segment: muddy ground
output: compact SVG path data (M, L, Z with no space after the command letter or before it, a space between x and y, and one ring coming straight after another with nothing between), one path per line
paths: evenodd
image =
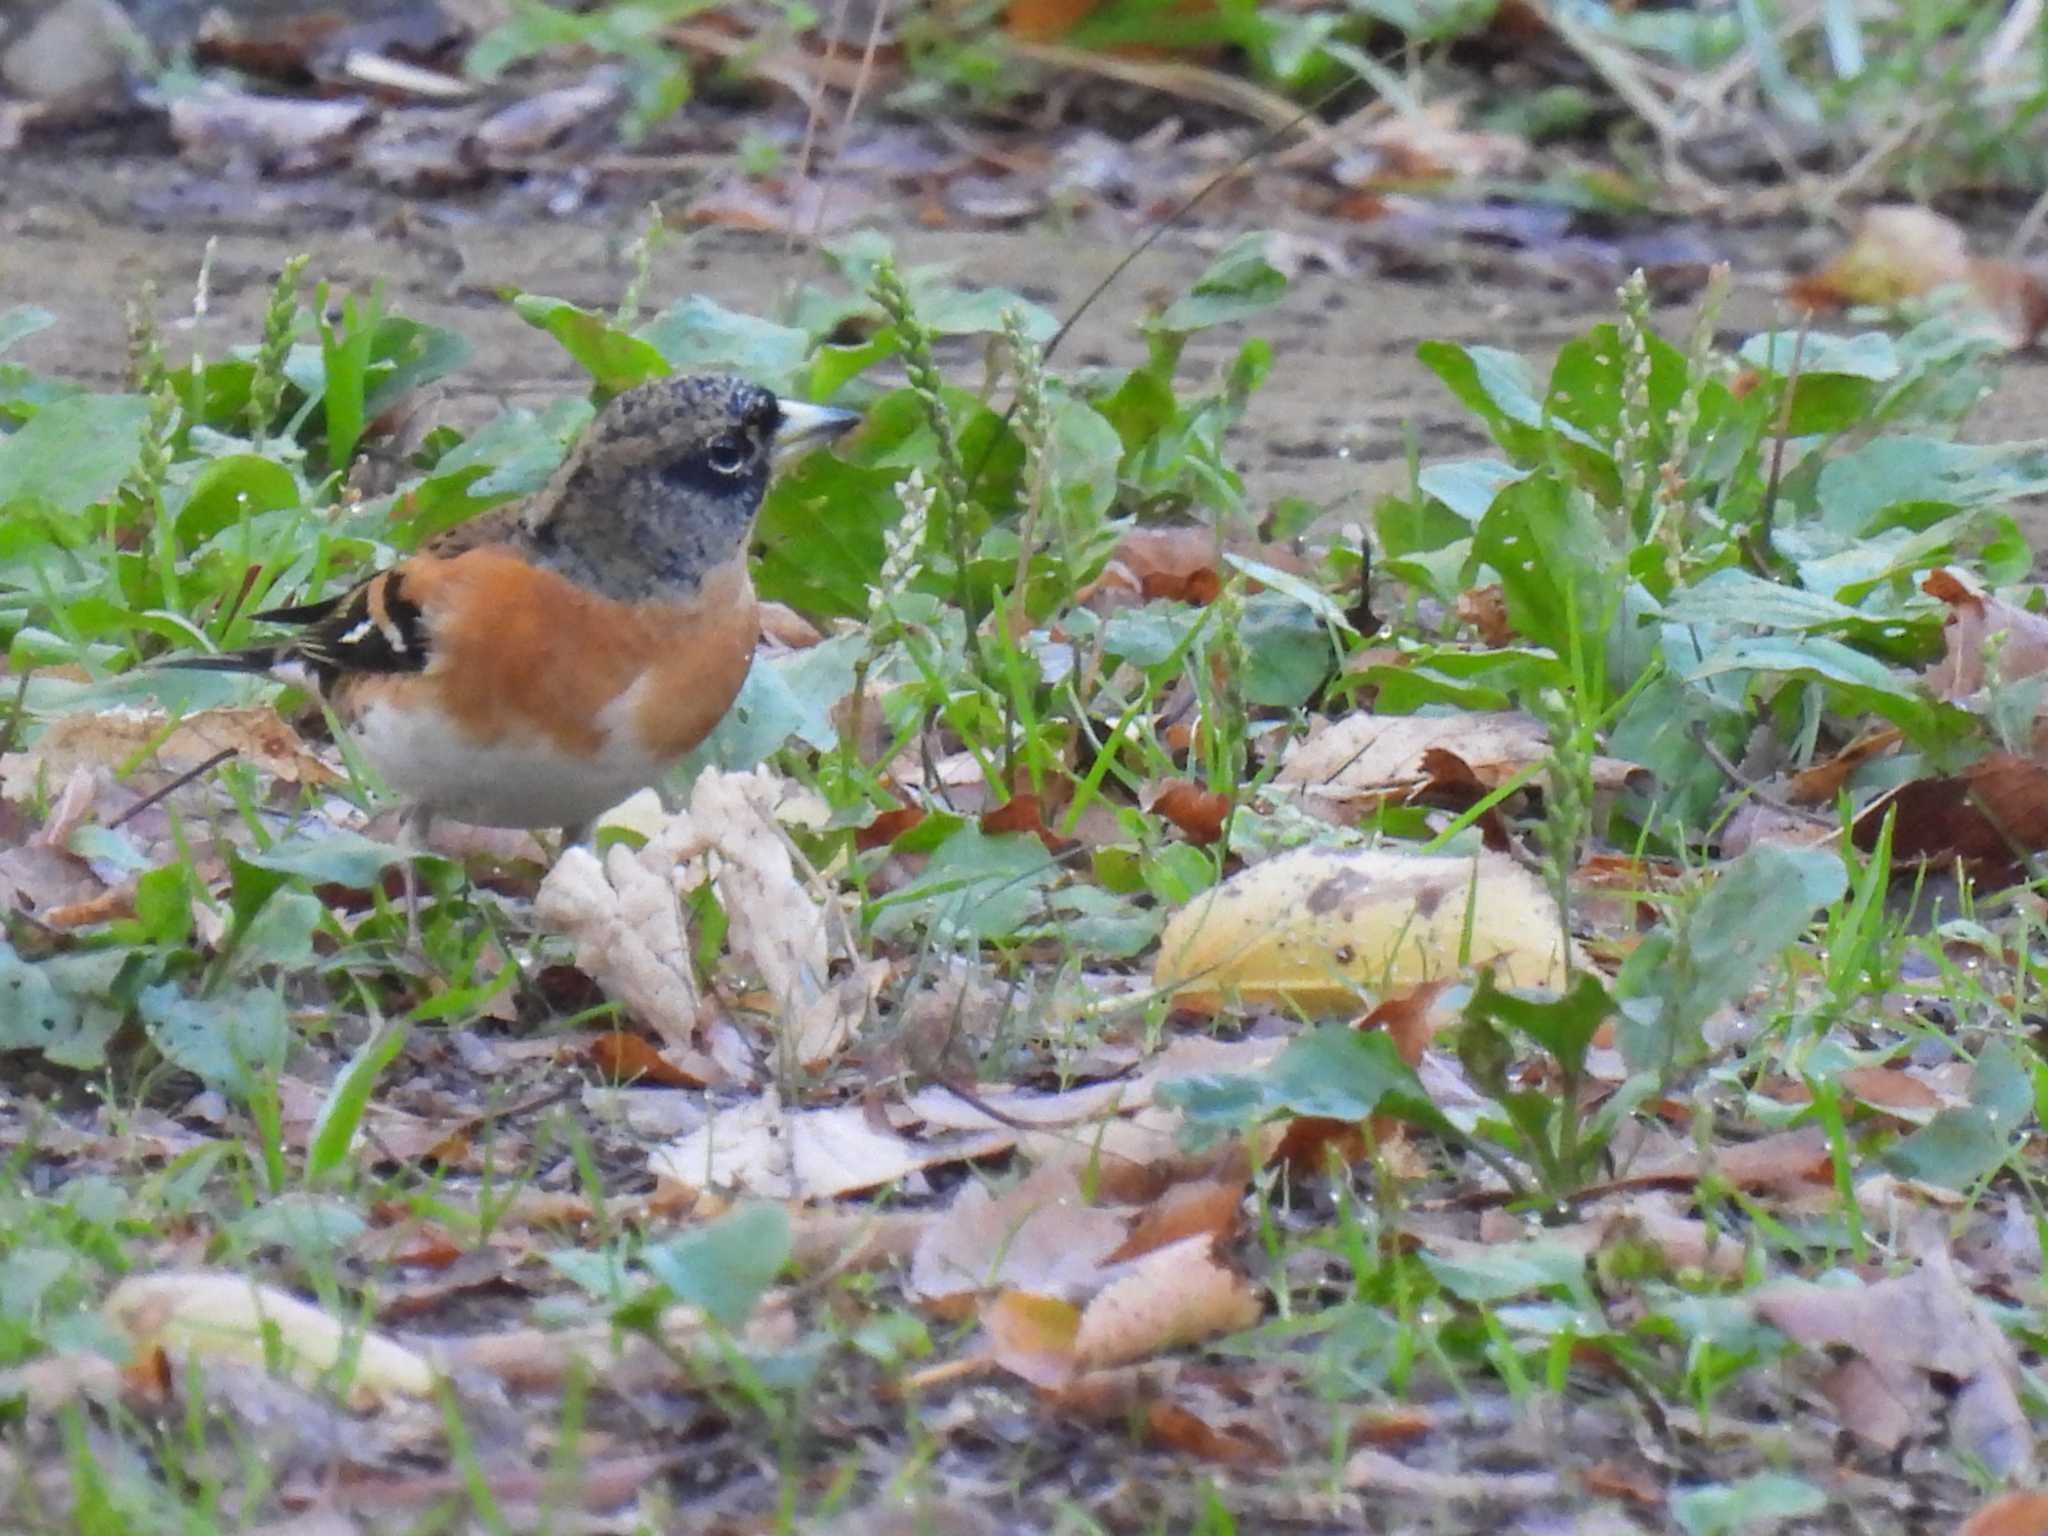
M125 373L124 306L153 280L165 323L188 330L192 285L206 238L219 237L205 345L214 350L255 337L272 276L290 253L311 252L309 276L354 291L383 279L395 310L459 330L477 345L472 363L444 386L437 410L456 424L474 424L506 402L533 403L581 387L577 369L552 341L521 322L497 294L506 285L609 308L629 279L627 251L660 184L609 187L560 218L512 188L420 204L339 181L239 181L191 171L164 156L70 152L22 153L0 170L0 307L34 302L58 314L61 324L25 342L13 357L45 370L112 387ZM1518 273L1480 254L1447 257L1429 280L1379 274L1370 255L1354 256L1350 273L1305 269L1280 307L1246 327L1201 338L1188 366L1213 365L1252 332L1270 337L1277 353L1272 379L1256 398L1239 445L1254 509L1295 494L1327 506L1332 528L1364 517L1376 496L1403 484L1411 433L1424 461L1482 450L1485 439L1414 356L1417 342L1433 337L1514 347L1547 364L1557 345L1612 312L1612 293L1593 280L1562 283ZM1065 315L1127 250L1127 240L1036 226L997 232L922 229L901 208L878 205L872 214L910 262L951 262L968 281L1012 287ZM647 295L652 308L694 291L743 310L771 313L796 285L823 274L823 261L779 236L704 229L659 251ZM1136 322L1150 297L1184 290L1230 227L1203 223L1158 244L1095 306L1068 342L1062 365L1133 360ZM1784 272L1834 243L1828 230L1719 231L1712 240L1734 263L1738 284L1723 325L1734 336L1788 321L1775 296ZM1968 430L1984 442L2048 433L2048 364L2038 355L2014 360ZM1352 227L1300 218L1292 231L1343 253ZM1690 318L1681 304L1665 311L1665 333L1681 338ZM2037 544L2048 543L2048 506L2033 518Z

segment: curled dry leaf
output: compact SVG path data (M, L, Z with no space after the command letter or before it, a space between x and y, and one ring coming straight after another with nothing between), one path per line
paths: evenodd
M1186 779L1174 779L1147 785L1140 794L1140 806L1149 813L1160 815L1175 825L1192 843L1206 847L1221 841L1225 824L1233 807L1231 795L1206 789Z
M140 760L142 767L128 776L127 783L146 792L226 751L286 783L319 787L340 782L343 776L312 752L272 709L218 708L193 712L173 721L161 710L117 708L100 711L78 711L53 719L29 749L0 756L0 797L23 801L42 784L54 787L80 767L128 768Z
M1550 757L1551 749L1544 726L1531 715L1511 711L1466 713L1437 716L1378 716L1361 712L1319 725L1287 749L1274 781L1357 810L1423 791L1433 780L1425 757L1435 749L1453 754L1489 791ZM1647 770L1623 760L1597 756L1591 765L1595 788L1609 791L1648 782Z
M964 1133L939 1140L922 1141L876 1127L860 1105L786 1110L772 1090L756 1099L715 1113L704 1127L650 1154L650 1165L657 1176L693 1190L716 1189L784 1199L823 1199L881 1187L927 1168L998 1154L1015 1145L1015 1134L1002 1130Z
M766 770L731 774L712 769L698 777L688 809L666 819L638 852L611 847L602 867L586 849L568 849L541 887L535 909L542 922L576 941L578 963L674 1045L689 1046L696 1035L698 1008L692 953L677 900L677 887L712 878L729 923L728 942L735 955L748 963L781 1017L785 1041L799 1065L815 1068L842 1050L888 974L880 962L858 963L837 980L829 974L834 953L850 953L850 929L802 880L781 821L810 819L815 809L808 796Z
M1184 1007L1213 1012L1235 999L1321 1014L1354 1009L1363 992L1405 990L1473 966L1494 966L1504 986L1561 988L1565 961L1556 906L1539 879L1502 854L1484 853L1473 859L1431 857L1385 850L1306 848L1285 853L1243 871L1173 914L1162 936L1153 981Z
M1947 1398L1947 1422L1959 1453L1977 1458L1997 1476L2009 1476L2030 1466L2034 1452L2033 1429L2016 1393L2020 1369L2012 1344L1957 1275L1945 1249L1936 1247L1909 1273L1856 1288L1788 1280L1767 1286L1752 1301L1757 1316L1808 1349L1854 1354L1826 1370L1819 1384L1846 1428L1883 1451L1892 1451L1937 1418ZM1958 1384L1951 1395L1935 1381Z
M2037 274L2009 262L1972 258L1962 226L1930 210L1908 204L1868 208L1848 246L1824 267L1790 284L1787 297L1813 310L1833 310L1856 304L1892 305L1948 287L1963 286L1990 315L2004 344L2014 349L2030 345L2048 324L2048 287Z
M114 1288L103 1305L103 1316L142 1354L157 1351L222 1358L261 1367L275 1358L295 1380L313 1385L347 1359L354 1363L347 1379L351 1406L370 1409L393 1397L422 1397L434 1391L435 1374L425 1358L384 1335L363 1331L287 1293L226 1271L165 1271L127 1278Z
M1086 1369L1109 1367L1254 1326L1263 1308L1248 1281L1217 1259L1212 1238L1200 1234L1152 1251L1097 1293L1083 1310L1074 1345L1077 1361Z
M1940 699L1957 700L1975 694L1987 684L1986 653L1996 639L1997 681L2007 683L2048 671L2048 618L1987 594L1967 574L1948 568L1935 569L1922 583L1922 589L1947 604L1949 611L1943 626L1944 656L1927 673L1928 686Z
M322 169L343 160L356 136L373 121L373 111L361 101L323 101L253 95L210 83L196 91L173 97L168 104L169 126L183 156L202 165L245 165L276 174L299 174Z

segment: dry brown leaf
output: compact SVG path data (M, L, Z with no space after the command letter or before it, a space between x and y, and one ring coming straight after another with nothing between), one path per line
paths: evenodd
M1005 1291L990 1299L981 1309L981 1321L989 1340L989 1354L996 1364L1038 1387L1055 1388L1064 1385L1076 1371L1076 1344L1081 1322L1080 1308L1061 1298L1023 1291Z
M651 1153L650 1165L657 1176L689 1189L740 1192L771 1198L809 1200L829 1198L879 1188L927 1168L994 1155L1011 1149L1016 1135L1006 1130L965 1133L938 1141L921 1141L876 1127L859 1105L785 1110L772 1089L758 1098L719 1111L700 1129Z
M1996 640L1997 681L2007 683L2048 670L2048 619L1986 593L1967 573L1939 567L1924 580L1921 588L1949 606L1943 628L1944 656L1926 674L1929 687L1939 699L1958 700L1979 692L1989 680L1985 667L1987 648Z
M1126 1262L1190 1237L1203 1236L1220 1242L1235 1234L1249 1181L1241 1176L1235 1179L1198 1180L1172 1186L1138 1216L1124 1241L1104 1259L1107 1264Z
M1098 1369L1140 1360L1163 1351L1252 1327L1263 1313L1260 1302L1249 1281L1217 1260L1212 1238L1198 1235L1153 1251L1135 1262L1128 1271L1099 1291L1083 1309L1074 1343L1075 1357L1083 1369Z
M673 1063L656 1047L641 1037L620 1031L612 1031L600 1035L585 1048L588 1058L604 1076L616 1082L640 1082L660 1087L698 1089L712 1086L710 1081Z
M1956 1531L1956 1536L2048 1536L2048 1492L2025 1491L2009 1493L1996 1497L1973 1513Z
M1333 172L1341 183L1354 188L1451 180L1471 181L1517 175L1532 154L1528 142L1518 136L1462 127L1460 103L1444 100L1386 117L1354 133L1352 141L1362 149L1341 159Z
M2032 1465L2034 1433L2016 1392L2020 1368L2011 1343L1957 1276L1946 1250L1936 1247L1909 1273L1854 1288L1791 1280L1775 1282L1756 1294L1752 1303L1758 1317L1808 1349L1855 1354L1823 1374L1822 1387L1845 1427L1881 1450L1893 1451L1939 1415L1947 1398L1947 1421L1959 1453L1977 1458L1998 1477L2011 1477ZM1957 1386L1937 1389L1936 1376Z
M142 1355L155 1351L220 1358L263 1368L274 1360L287 1374L305 1384L316 1383L347 1360L353 1362L347 1376L349 1402L359 1409L373 1408L394 1397L424 1397L434 1391L435 1374L425 1358L384 1335L363 1330L289 1294L235 1274L190 1269L132 1276L119 1283L103 1302L102 1315Z
M1494 583L1461 592L1454 606L1454 616L1458 622L1471 626L1487 646L1504 648L1512 644L1517 637L1508 618L1503 587Z
M183 156L201 165L248 165L278 175L303 174L341 162L358 135L374 120L374 112L360 100L323 101L255 95L209 82L192 92L175 95L167 104L169 128Z
M2010 753L1995 752L1970 765L1961 774L1912 781L1867 806L1856 818L1852 831L1855 846L1867 850L1875 847L1888 811L1895 816L1890 850L1895 861L1923 861L1941 867L1962 861L1981 885L2007 884L2026 875L2031 856L2048 848L2048 766Z
M23 801L45 786L55 788L81 767L100 767L118 772L140 762L141 766L125 777L130 786L147 792L227 751L285 783L318 787L340 782L343 776L311 752L274 710L255 708L220 708L195 711L175 721L162 710L123 708L94 711L81 710L52 719L30 748L0 757L0 798Z
M1223 576L1216 531L1203 527L1133 528L1120 538L1104 571L1081 596L1081 600L1099 608L1104 599L1167 599L1203 605L1214 601L1221 591Z
M1129 1212L1088 1203L1073 1170L1043 1168L1000 1194L979 1183L964 1184L945 1213L927 1228L914 1256L905 1290L913 1297L929 1301L998 1289L1073 1299L1090 1295L1100 1284L1103 1269L1130 1233Z
M1349 1488L1394 1493L1431 1501L1440 1507L1473 1504L1495 1509L1556 1498L1562 1487L1557 1472L1443 1472L1409 1465L1373 1447L1363 1447L1351 1454L1344 1467L1344 1484Z
M1956 285L1967 289L1994 321L1999 339L2011 349L2030 345L2048 323L2048 288L2038 275L2009 262L1971 258L1963 227L1929 209L1908 205L1888 205L1866 210L1848 246L1824 267L1788 285L1788 298L1813 310L1832 310L1855 304L1891 305Z
M1829 805L1835 801L1856 768L1897 746L1905 737L1898 727L1884 727L1865 732L1828 760L1792 775L1784 785L1784 799L1799 805Z
M1232 796L1207 789L1187 780L1175 779L1146 785L1140 792L1140 807L1149 813L1160 815L1171 822L1193 843L1207 847L1222 840L1224 826L1233 808Z
M1561 986L1565 961L1556 907L1540 880L1506 856L1488 852L1473 858L1438 858L1386 850L1345 850L1311 847L1284 853L1244 870L1173 914L1162 935L1153 981L1184 1007L1210 1012L1239 1001L1327 1014L1355 1008L1363 992L1403 990L1474 967L1491 966L1508 987Z
M1548 760L1552 752L1544 726L1531 715L1509 711L1460 713L1435 716L1381 716L1360 712L1314 726L1305 738L1289 746L1273 782L1302 790L1349 808L1365 809L1387 799L1411 796L1428 787L1432 777L1424 758L1433 748L1451 753L1489 790ZM1611 790L1648 781L1645 769L1617 758L1596 757L1591 768L1596 789Z
M1282 1458L1279 1448L1251 1425L1237 1425L1222 1431L1186 1407L1170 1402L1154 1402L1145 1408L1145 1427L1153 1440L1168 1449L1228 1466L1255 1467L1276 1465Z

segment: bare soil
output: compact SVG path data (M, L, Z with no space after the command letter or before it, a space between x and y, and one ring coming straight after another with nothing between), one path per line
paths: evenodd
M104 386L124 376L124 306L154 282L165 323L189 326L191 292L206 239L218 242L203 344L214 350L255 337L271 278L289 254L311 251L311 274L346 292L382 281L398 312L460 330L478 349L468 369L444 386L444 418L468 426L506 403L534 403L581 387L576 366L549 339L522 323L499 295L512 287L608 308L629 281L627 250L663 186L645 185L583 200L569 217L549 217L539 194L511 188L422 203L340 180L244 181L199 174L161 156L45 152L16 157L0 179L0 306L35 302L62 322L21 346L20 361ZM1548 283L1477 255L1449 253L1428 280L1377 274L1368 255L1344 275L1312 267L1300 274L1283 305L1246 328L1274 342L1275 370L1251 408L1240 447L1253 508L1293 495L1324 505L1332 527L1364 519L1376 497L1404 484L1411 441L1423 461L1480 451L1484 438L1414 354L1428 337L1486 343L1523 351L1545 368L1558 345L1612 312L1612 295L1592 282ZM873 212L909 262L950 262L964 281L1015 288L1064 316L1115 265L1128 245L1040 225L1002 232L922 229L907 208L878 205ZM695 291L742 310L769 313L824 264L782 236L711 229L668 243L657 255L647 298L656 306ZM1128 362L1138 353L1135 324L1152 298L1184 290L1228 231L1200 225L1159 242L1094 307L1069 339L1063 365ZM1738 287L1722 323L1735 334L1791 322L1774 297L1785 268L1831 243L1828 232L1770 229L1724 232L1716 242L1734 258ZM2041 435L2048 418L2048 361L2037 355L2015 359L1969 426L1983 442ZM1200 338L1188 366L1220 365L1244 337L1227 330ZM1355 227L1301 218L1292 231L1341 252ZM1681 335L1690 317L1677 305L1663 317L1667 334ZM2033 530L2048 534L2048 508L2038 508Z

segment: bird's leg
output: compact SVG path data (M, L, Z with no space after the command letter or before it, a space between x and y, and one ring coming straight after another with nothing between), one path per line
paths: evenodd
M416 859L428 850L433 814L431 806L421 803L410 808L401 821L401 843L407 847L407 856L404 863L404 891L407 927L407 947L409 952L424 955L419 912L419 876Z
M558 856L569 848L576 845L591 846L596 824L595 817L576 824L562 826L559 830Z

